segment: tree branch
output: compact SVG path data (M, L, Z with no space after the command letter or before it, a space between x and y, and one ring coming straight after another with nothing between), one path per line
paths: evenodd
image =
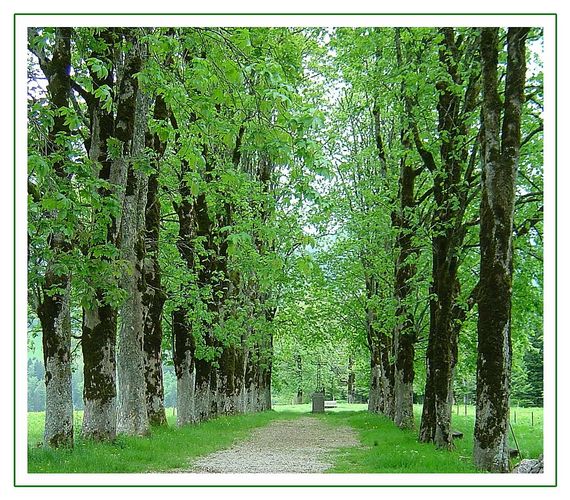
M521 148L525 145L537 134L543 131L543 124L540 124L537 128L532 131L521 141L521 145L520 146Z
M28 41L28 49L38 60L41 69L48 80L49 81L51 74L50 67L50 61L42 48L34 47L32 41L35 36L39 36L35 28L28 27L27 31Z

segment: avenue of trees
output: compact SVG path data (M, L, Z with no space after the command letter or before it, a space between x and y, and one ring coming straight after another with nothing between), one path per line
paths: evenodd
M452 449L452 405L468 393L476 405L473 460L481 470L508 472L509 403L542 405L542 175L542 30L530 28L29 28L28 32L28 303L30 332L41 336L43 367L31 360L27 379L44 377L46 390L28 396L35 406L45 393L45 446L73 446L74 389L82 380L83 438L112 441L118 434L147 435L154 425L165 425L164 363L175 367L177 425L200 422L219 415L270 410L273 395L305 402L319 374L325 387L352 402L368 400L369 411L384 414L402 428L414 427L413 403L421 396L423 406L418 438L444 449Z

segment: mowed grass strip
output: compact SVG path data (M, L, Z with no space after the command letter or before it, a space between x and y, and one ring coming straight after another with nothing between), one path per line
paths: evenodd
M265 426L275 420L299 418L299 413L267 411L259 413L220 417L203 423L181 427L175 427L175 417L169 414L169 427L153 428L150 437L133 437L119 436L114 443L95 443L76 437L74 449L65 449L53 450L45 448L41 445L45 417L43 412L28 414L28 472L33 473L98 473L133 472L158 472L184 470L188 468L194 458L231 446L234 442L246 439L254 428ZM82 412L75 412L75 429L78 436L81 428Z
M341 405L337 410L317 416L332 425L349 425L358 431L362 447L342 449L332 454L334 466L326 472L335 473L475 473L480 472L472 463L474 416L474 407L467 407L467 416L464 415L464 408L460 406L460 415L454 414L452 418L453 429L463 432L464 438L454 440L455 448L451 451L438 450L431 444L419 443L418 432L421 414L421 405L415 405L416 428L412 430L399 430L389 418L364 411L342 411L348 409ZM523 458L537 458L543 451L543 408L517 408L517 423L511 422ZM510 433L510 446L516 447ZM533 416L534 425L531 425L531 412ZM515 458L513 465L520 460Z

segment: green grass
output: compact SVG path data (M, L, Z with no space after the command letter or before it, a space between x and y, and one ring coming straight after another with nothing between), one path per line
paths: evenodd
M276 412L311 413L311 403L305 403L305 404L289 405L274 405L273 408ZM326 409L326 413L331 413L351 411L361 411L367 409L367 404L350 404L339 402L337 402L337 408L332 408Z
M179 469L186 469L195 458L230 446L236 441L246 439L254 428L264 426L276 419L285 419L298 418L299 413L278 413L273 410L261 413L221 417L200 424L181 427L175 427L174 418L169 411L169 427L153 429L150 437L133 437L119 436L114 443L95 443L76 438L74 450L51 450L41 446L44 421L44 413L28 413L28 471L32 473L103 473L126 472L158 472ZM75 412L75 429L79 431L82 419L82 412Z
M467 407L467 416L464 415L464 407L460 407L459 416L454 406L453 429L463 432L464 438L454 440L455 447L453 451L436 450L433 445L418 442L417 435L421 413L421 405L415 405L416 429L404 431L399 429L388 419L380 415L371 414L366 411L346 412L341 408L336 412L328 413L318 416L332 425L347 425L357 429L363 447L345 449L333 454L335 466L327 472L346 473L471 473L479 472L472 463L474 416L474 407ZM542 408L517 408L517 423L512 425L523 458L535 458L543 452L543 439L542 426L543 412ZM531 426L531 412L534 418L534 426ZM510 443L514 448L514 442L510 434ZM514 409L511 409L511 420L513 420Z
M275 420L292 419L304 415L310 415L334 426L346 425L355 428L362 444L359 448L340 449L330 453L335 466L327 472L346 473L464 473L479 472L472 464L474 406L467 406L467 416L463 406L453 411L453 428L464 432L464 438L455 440L455 449L451 452L438 450L432 445L417 442L417 430L421 413L421 405L415 405L416 429L408 431L399 430L388 418L366 412L366 405L338 403L338 408L328 409L325 414L311 415L311 404L295 405L276 405L275 410L262 413L221 417L204 423L177 428L174 424L174 415L168 410L169 428L154 428L151 437L139 438L121 436L113 443L95 443L77 439L74 450L51 450L41 447L44 419L44 413L28 413L28 472L101 472L158 472L187 468L195 458L230 446L236 441L246 439L254 428L264 426ZM534 458L542 453L543 445L542 426L543 408L512 408L511 421L523 458ZM82 412L75 412L75 429L81 429ZM514 446L511 434L510 443Z

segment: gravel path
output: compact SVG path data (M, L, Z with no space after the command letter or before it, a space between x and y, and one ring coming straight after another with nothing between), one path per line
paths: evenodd
M255 429L250 437L228 449L219 451L198 459L188 472L201 473L321 473L332 465L329 457L331 450L347 447L358 446L359 442L355 431L348 427L331 427L317 418L303 417L297 419L276 421L262 428Z

